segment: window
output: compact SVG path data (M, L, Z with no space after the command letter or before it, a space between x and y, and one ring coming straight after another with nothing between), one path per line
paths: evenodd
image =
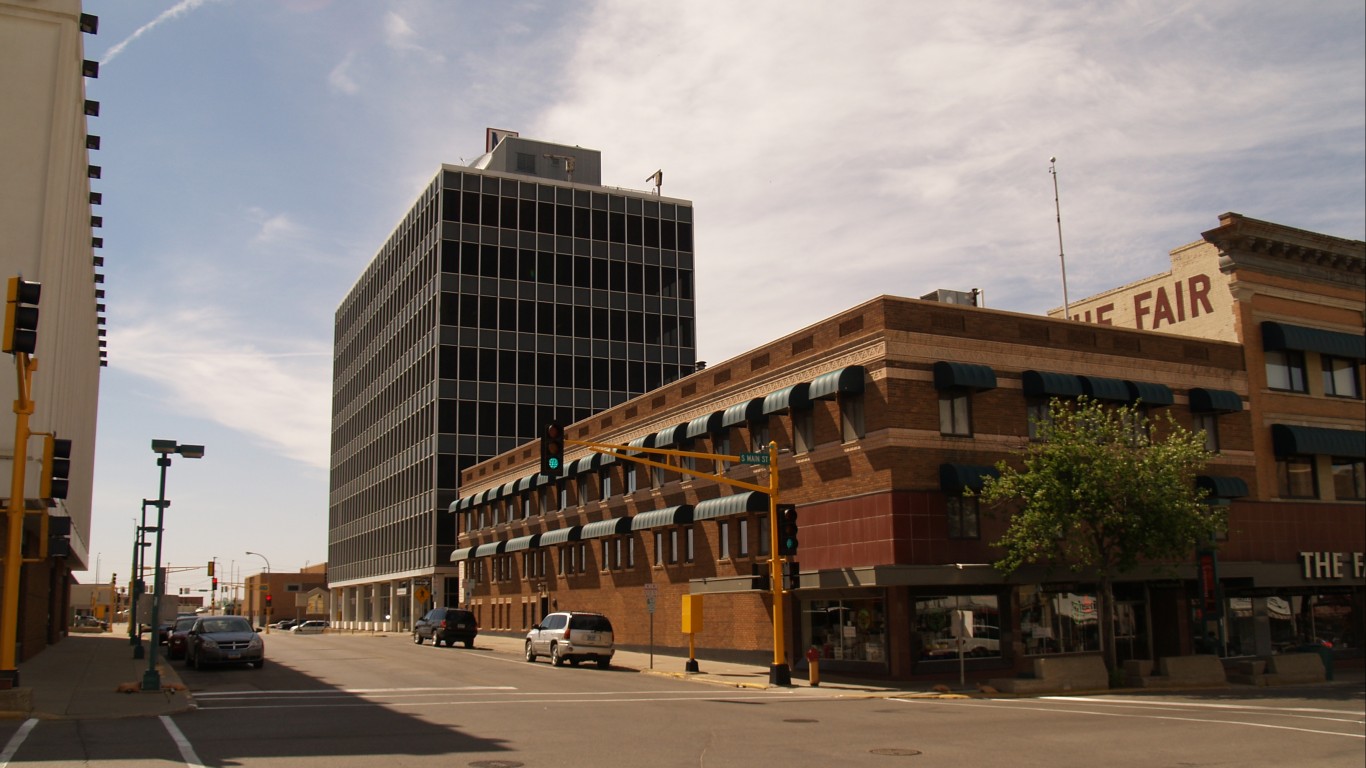
M663 532L657 530L654 534L654 566L662 566L664 563L664 549Z
M1028 435L1029 439L1034 440L1040 439L1041 426L1051 421L1050 407L1048 402L1036 400L1027 403Z
M669 535L670 539L669 546L668 563L673 564L678 562L679 546L678 536L679 532L676 528L669 531Z
M730 429L724 428L716 435L715 439L713 453L720 455L727 455L731 454ZM715 461L715 471L718 475L723 473L730 467L730 462L719 459Z
M864 398L862 394L843 396L839 397L839 403L841 415L842 437L843 442L852 442L863 438L865 434L864 413Z
M729 538L730 528L728 521L720 521L718 524L717 547L718 553L718 559L724 560L730 558L730 542Z
M1361 399L1361 391L1358 376L1357 360L1338 358L1327 355L1321 355L1324 394L1330 396Z
M601 549L600 570L605 572L609 570L610 560L611 540L605 538L601 540Z
M766 451L771 438L770 436L769 419L766 415L750 421L750 425L752 446L752 451Z
M536 171L536 159L534 154L518 152L516 154L516 171L519 173L527 173L534 174Z
M1275 390L1298 392L1307 392L1304 357L1302 352L1294 350L1265 351L1265 364L1268 387Z
M1336 500L1357 500L1366 499L1366 462L1361 459L1333 457L1332 462L1332 474Z
M694 562L695 556L694 528L690 526L685 529L685 562L689 563Z
M765 515L760 515L757 520L757 532L758 536L757 545L757 553L761 556L767 556L770 552L769 516Z
M637 465L632 462L628 462L624 465L625 487L625 493L630 494L638 490Z
M794 410L791 415L792 421L794 448L794 453L808 453L813 447L813 427L814 421L813 410Z
M749 521L746 517L737 521L738 543L738 555L741 557L746 557L750 554L749 537Z
M1277 458L1278 494L1283 498L1317 498L1314 456L1285 456Z
M611 466L601 468L599 474L601 489L601 497L604 501L609 499L612 495L612 479Z
M533 507L533 492L528 492L521 497L522 513L522 518L527 519L531 516Z
M625 537L626 557L626 567L633 569L636 565L635 561L634 544L635 539L634 536Z
M939 398L939 410L940 430L942 435L972 436L970 416L970 392L962 390L942 392Z
M952 539L975 539L980 538L979 513L979 500L975 497L949 496L946 504L948 528L948 537Z
M578 572L583 574L586 570L587 552L587 543L580 542L578 549Z
M1196 431L1203 431L1205 435L1205 449L1216 454L1220 449L1217 414L1209 413L1193 414L1193 426Z
M696 471L696 458L693 456L682 456L677 458L681 467L691 470ZM688 438L680 441L677 448L683 451L694 451L694 442ZM692 476L682 475L683 479L687 479Z
M569 492L570 486L573 481L569 478L563 478L559 484L559 503L560 509L567 509L569 505Z

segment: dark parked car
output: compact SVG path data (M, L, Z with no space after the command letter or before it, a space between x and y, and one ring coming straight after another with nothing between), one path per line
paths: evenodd
M185 665L198 669L213 664L226 664L247 663L258 669L264 665L264 644L262 638L246 618L238 616L209 616L198 619L188 632Z
M425 639L431 638L434 645L439 647L443 642L448 646L452 646L458 641L463 642L466 648L472 648L478 632L478 623L473 613L467 610L455 608L437 608L430 611L415 623L413 637L415 643L422 644Z
M194 617L183 617L176 620L168 637L166 655L167 659L183 659L186 653L188 633L198 619Z

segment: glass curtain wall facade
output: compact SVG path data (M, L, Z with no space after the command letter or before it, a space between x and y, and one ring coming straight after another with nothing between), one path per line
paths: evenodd
M568 425L695 371L692 203L651 194L466 167L444 166L341 304L336 316L328 579L333 587L385 582L430 603L456 604L449 557L456 544L456 516L448 512L462 470L534 440L552 417ZM421 615L415 610L395 605L399 616ZM415 579L412 590L401 589L403 579Z

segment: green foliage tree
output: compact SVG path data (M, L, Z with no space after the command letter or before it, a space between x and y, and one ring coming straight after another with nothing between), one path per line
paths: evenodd
M1083 397L1075 402L1051 401L1048 420L1036 425L1038 438L1023 450L1023 468L1018 470L1001 461L999 478L986 478L980 496L986 504L1004 504L1014 511L1007 531L996 544L1006 552L996 566L1008 574L1026 564L1058 565L1095 577L1097 582L1102 649L1107 667L1113 675L1116 668L1113 583L1116 576L1147 563L1188 559L1224 522L1222 512L1205 504L1205 491L1195 486L1194 477L1212 455L1205 449L1203 433L1186 430L1165 413L1165 419L1149 420L1138 406L1110 406Z

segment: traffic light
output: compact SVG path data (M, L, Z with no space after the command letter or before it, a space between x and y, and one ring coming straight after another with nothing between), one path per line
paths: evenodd
M272 595L268 593L265 596L265 605L267 609L271 608L272 604Z
M32 354L36 347L36 332L39 316L38 306L41 293L41 283L27 282L16 276L8 279L7 298L3 343L3 352L12 354L19 353Z
M68 494L68 479L70 470L71 440L57 438L53 435L43 435L43 450L40 483L39 498L48 499L66 499Z
M216 591L218 588L218 579L215 577L211 579L211 590Z
M797 510L795 505L783 504L777 506L778 526L778 555L783 556L793 556L797 554L799 543L798 539Z
M67 517L50 516L48 522L48 557L69 557L71 552L70 546L71 518Z
M211 576L211 577L215 575L215 561L211 560L207 562L207 575ZM216 585L216 578L215 580L214 580Z
M546 427L541 443L541 458L540 475L555 477L562 475L563 463L564 431L557 421L551 421Z

